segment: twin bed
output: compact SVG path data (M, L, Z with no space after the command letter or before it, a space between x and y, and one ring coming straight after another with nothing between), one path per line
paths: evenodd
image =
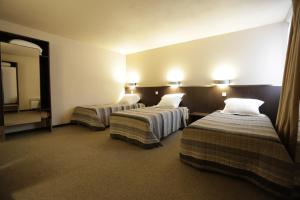
M181 141L180 159L185 163L197 168L212 171L245 179L274 194L281 197L298 199L300 197L299 180L300 175L299 170L300 157L296 157L295 161L293 161L277 134L269 118L265 115L259 113L259 107L263 102L258 100L248 99L230 99L225 101L225 108L221 111L216 111L201 119L191 124L183 130ZM297 147L298 153L300 148L300 135L298 132L298 143ZM299 119L299 129L300 127L300 117ZM235 106L230 108L233 104Z
M172 133L173 133L182 128L186 127L188 116L188 109L185 107L172 108L162 107L153 106L139 109L128 110L126 111L113 113L111 116L111 120L110 133L111 137L115 139L121 139L132 143L137 144L144 148L150 148L155 147L161 145L160 141Z
M290 157L275 131L269 118L265 115L249 116L245 116L230 114L225 114L220 111L217 111L193 123L184 129L181 141L181 146L180 157L182 161L197 168L210 170L235 176L246 179L258 185L264 189L279 195L285 194L289 196L293 188L293 171L294 167L293 162Z
M103 130L110 125L110 115L115 112L133 109L141 108L145 107L145 105L140 103L129 104L125 104L120 103L116 104L111 104L84 106L79 106L75 108L71 119L71 122L75 124L79 124L84 125L96 130Z
M176 132L181 128L186 127L188 116L188 109L185 107L179 107L180 102L182 101L183 93L178 93L176 94L172 94L164 95L159 103L155 106L118 112L113 113L110 118L111 122L110 130L110 134L113 139L120 139L131 143L136 144L144 148L151 148L156 147L161 145L160 141L172 133Z
M92 129L99 130L103 130L110 125L110 115L115 112L133 109L142 108L146 106L142 103L138 103L140 99L139 95L133 94L125 94L121 100L117 103L109 104L105 104L86 106L77 106L74 110L71 119L71 123L84 125Z

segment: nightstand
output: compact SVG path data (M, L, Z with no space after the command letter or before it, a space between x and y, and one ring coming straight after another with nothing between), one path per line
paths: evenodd
M195 122L193 121L197 121L197 120L202 118L208 115L210 113L202 112L193 112L189 114L189 124Z

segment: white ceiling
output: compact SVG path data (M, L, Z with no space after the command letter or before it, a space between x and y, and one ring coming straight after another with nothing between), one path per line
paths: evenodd
M251 28L283 21L285 18L291 5L291 0L20 0L0 0L0 19L20 24L26 26L80 41L95 44L104 48L126 54L206 37Z

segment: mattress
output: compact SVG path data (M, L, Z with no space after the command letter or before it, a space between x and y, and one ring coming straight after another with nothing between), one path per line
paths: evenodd
M104 129L110 125L110 118L109 118L112 113L120 111L145 107L145 105L141 103L137 103L137 104L128 105L124 104L105 104L99 105L83 106L79 106L75 108L73 113L72 115L71 122L74 123L85 125L89 127L97 130L101 130Z
M111 137L117 139L121 139L132 143L137 144L144 148L151 148L159 146L162 139L182 128L186 127L186 122L188 118L188 110L186 107L172 108L163 108L153 106L155 107L149 107L132 110L129 110L113 113L110 120L111 121L110 132Z
M291 195L294 186L293 179L294 164L275 131L269 118L265 115L255 116L243 116L228 114L224 114L219 111L213 113L193 123L184 129L181 141L181 145L180 156L182 161L195 167L227 174L246 179L258 185L264 189L278 195Z

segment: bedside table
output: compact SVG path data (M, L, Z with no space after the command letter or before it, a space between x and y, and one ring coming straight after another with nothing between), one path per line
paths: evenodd
M189 114L189 124L193 123L194 121L198 121L197 120L202 118L208 115L210 113L202 112L193 112Z

